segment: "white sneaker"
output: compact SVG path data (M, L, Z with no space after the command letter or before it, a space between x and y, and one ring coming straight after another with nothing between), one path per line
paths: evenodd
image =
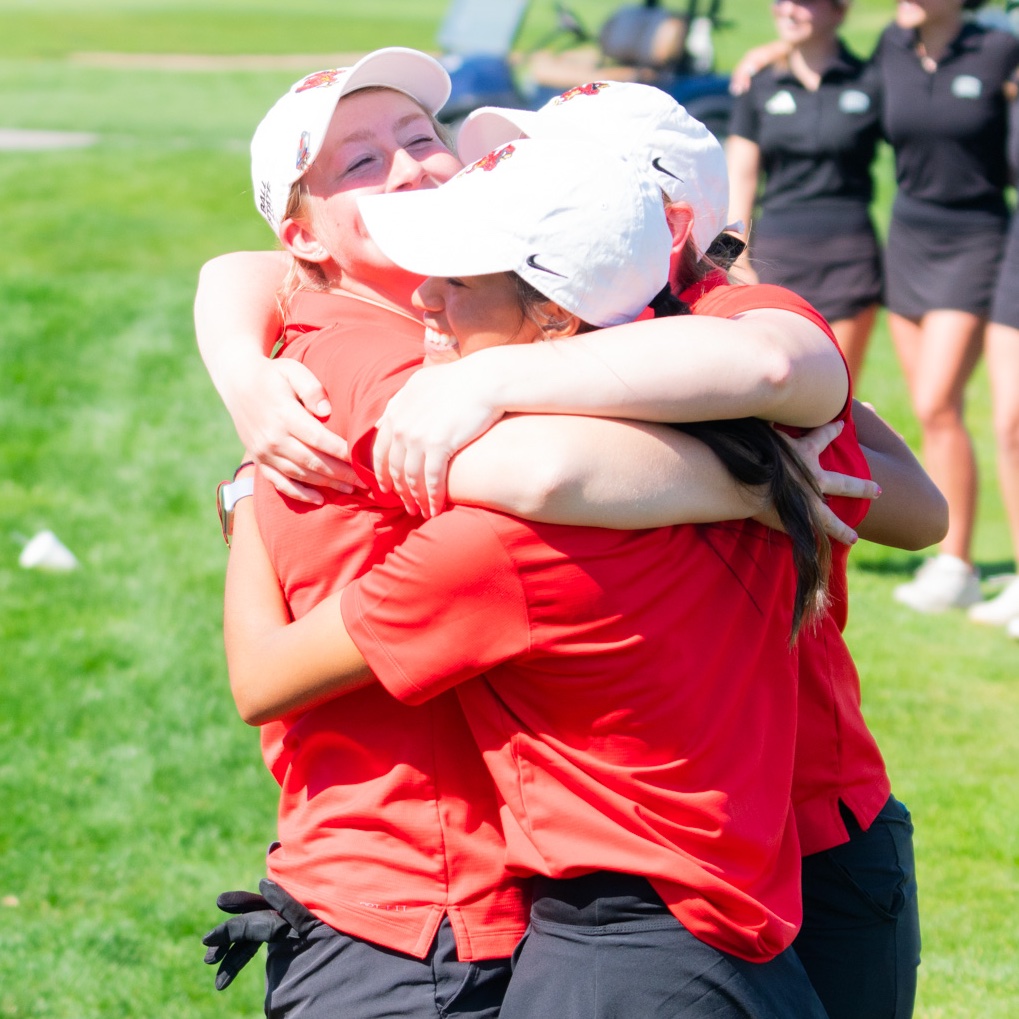
M946 554L941 554L928 560L917 570L913 580L895 588L894 595L896 600L920 612L937 613L954 607L962 608L972 605L981 600L982 595L977 571L962 559Z
M1005 584L1000 593L993 598L973 605L968 611L969 618L975 622L983 624L1003 626L1019 616L1019 576L1012 576Z
M1006 625L1006 632L1008 636L1019 641L1019 617L1015 617Z

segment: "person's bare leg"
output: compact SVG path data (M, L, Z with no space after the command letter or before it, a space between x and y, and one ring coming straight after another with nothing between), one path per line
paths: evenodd
M941 547L942 552L970 562L977 497L977 469L974 448L963 418L965 388L981 353L983 321L976 316L959 311L939 310L928 313L923 320L921 348L915 367L913 395L914 409L922 429L924 462L929 474L945 495L949 508L949 528Z
M986 354L992 403L999 483L1009 525L1013 556L1019 559L1019 329L992 323L986 331Z
M893 343L912 401L915 385L916 367L919 359L922 341L922 330L919 322L894 313L888 312L888 324Z
M1019 559L1019 329L992 323L986 328L985 341L993 414L999 484L1010 530L1013 556ZM1019 636L1019 577L1007 583L995 597L972 606L969 611L970 618L977 623L1010 627L1014 624L1017 630L1012 636Z
M982 336L982 320L957 310L931 311L919 323L891 314L889 323L922 434L922 454L928 473L944 494L949 508L949 527L938 556L924 563L912 581L895 588L895 599L918 611L933 612L972 605L981 599L979 580L969 561L976 509L977 475L973 447L963 419L965 388L980 355Z
M878 309L877 305L872 305L851 318L841 319L830 323L840 348L845 356L854 386L858 385L863 368L870 337Z

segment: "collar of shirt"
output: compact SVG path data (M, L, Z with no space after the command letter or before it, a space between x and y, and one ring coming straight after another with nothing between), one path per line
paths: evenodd
M846 80L857 76L864 62L850 51L840 40L838 52L821 76L821 82L837 84ZM802 84L788 66L775 66L775 80L777 84Z
M985 30L974 22L964 22L959 32L947 47L943 56L937 62L940 67L952 58L967 52L978 52L980 48L979 38L985 34ZM890 41L900 48L915 53L920 40L918 30L903 28L894 24L888 28Z

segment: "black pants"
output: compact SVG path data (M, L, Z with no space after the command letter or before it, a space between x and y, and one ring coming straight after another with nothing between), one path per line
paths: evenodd
M706 945L687 931L668 910L646 880L635 876L601 872L580 878L560 881L536 878L530 928L514 957L514 967L501 1014L502 1019L745 1019L825 1019L825 1013L797 957L791 949L767 963L750 963Z
M421 960L339 932L323 923L302 924L303 936L294 931L286 940L268 945L265 1015L270 1019L454 1019L496 1019L510 973L508 958L474 963L459 962L448 917L443 919L427 958ZM294 906L305 919L308 913L298 902Z
M794 946L831 1019L908 1019L913 1013L920 952L920 934L911 819L905 807L892 797L867 831L863 831L850 812L843 807L842 813L850 834L850 841L833 849L803 858L804 924Z

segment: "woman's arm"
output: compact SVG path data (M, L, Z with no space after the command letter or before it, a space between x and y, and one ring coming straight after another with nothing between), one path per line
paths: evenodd
M235 508L234 529L226 580L224 619L225 646L232 693L242 720L256 726L375 683L362 655L347 636L341 615L338 594L325 599L297 622L291 623L284 597L260 536L254 514L253 499L242 499Z
M729 222L740 222L744 224L744 240L748 239L751 231L760 174L760 146L754 141L731 133L725 142L726 160L729 170L730 191ZM741 280L748 283L757 283L757 275L750 265L748 250L744 249L734 266Z
M764 505L758 492L739 485L706 446L691 436L667 426L604 418L528 414L507 416L453 458L449 471L449 497L453 502L476 505L543 522L631 529L744 518L758 514Z
M790 311L761 309L728 319L705 316L686 316L637 322L546 343L487 348L457 362L419 371L393 399L379 423L374 455L374 470L382 486L392 486L408 505L415 502L432 514L443 504L447 460L510 411L560 413L657 421L693 421L752 416L789 425L816 427L838 416L848 396L848 377L842 357L826 333L806 318ZM410 492L429 493L418 501Z
M730 92L735 95L741 95L749 89L751 78L760 71L778 61L787 58L790 52L790 45L780 40L774 40L768 43L762 44L747 51L737 64L730 76Z
M919 550L941 542L948 528L948 508L945 498L924 470L902 438L896 433L867 405L854 401L853 414L858 436L874 480L881 488L882 496L873 503L864 520L858 527L859 537L876 543L907 550Z
M453 502L477 505L542 522L633 529L767 516L768 509L763 492L737 483L718 459L703 443L683 432L667 426L612 419L582 418L565 415L509 415L452 459L449 474L449 495ZM822 480L826 494L873 499L878 489L874 483L844 475L829 474ZM850 544L856 540L855 532L832 514L824 514L830 538ZM818 454L841 429L826 425L817 447Z
M320 504L322 497L312 484L350 492L354 478L345 461L346 443L317 420L330 414L325 391L311 372L300 363L289 359L268 360L282 327L277 297L290 263L283 252L240 252L220 256L205 264L200 273L194 309L196 335L201 356L244 444L280 492L301 500Z

